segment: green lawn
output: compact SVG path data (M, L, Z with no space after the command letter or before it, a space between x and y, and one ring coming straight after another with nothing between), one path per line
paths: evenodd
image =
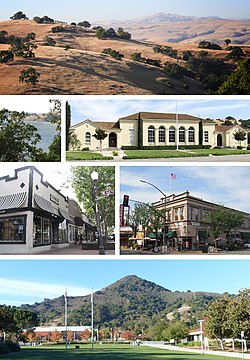
M125 152L127 156L124 156L123 159L138 159L159 158L174 158L203 156L207 156L207 154L194 154L190 152L179 151L173 150L126 150Z
M173 150L125 150L126 156L123 157L124 160L129 159L138 159L161 158L174 158L199 157L213 155L218 156L227 155L231 155L250 154L250 150L240 150L234 149L236 150L226 149L194 149L190 150L181 151Z
M235 155L246 154L250 154L250 151L248 150L242 150L232 149L234 150L228 149L197 149L193 150L190 150L195 153L208 155L210 154L218 156L227 155Z
M93 160L113 160L113 157L106 157L98 153L94 153L86 151L74 151L76 152L71 151L67 151L66 154L66 160L86 160L84 161Z
M72 360L76 360L80 359L89 360L141 360L139 359L148 360L191 360L195 359L212 360L236 359L222 356L206 355L195 354L184 352L164 350L145 346L134 346L113 344L111 345L95 345L93 351L89 345L80 345L80 349L76 349L72 345L66 351L64 346L36 347L23 348L21 352L8 354L0 355L0 359L9 360L15 359L22 360L65 360L63 359Z

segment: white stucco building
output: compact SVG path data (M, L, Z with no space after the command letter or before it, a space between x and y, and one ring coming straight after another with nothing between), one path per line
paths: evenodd
M99 141L93 137L96 129L103 129L108 136L102 142L102 149L129 147L135 147L142 146L146 147L173 146L192 146L205 145L213 147L230 147L234 148L240 145L247 148L248 143L248 139L241 142L236 141L234 137L234 133L240 130L246 133L247 136L248 131L238 124L234 124L229 126L219 125L214 121L201 118L186 114L180 114L145 112L139 112L119 119L115 122L99 122L88 120L83 121L70 127L70 133L75 133L80 143L80 149L87 148L92 151L100 149Z
M75 212L72 208L75 200L70 200L50 184L43 179L43 175L35 166L26 166L15 170L13 176L8 175L0 177L0 254L9 254L34 253L67 246L72 242L76 241L76 231L87 234L88 230L92 233L95 231L94 225L84 218L78 219Z

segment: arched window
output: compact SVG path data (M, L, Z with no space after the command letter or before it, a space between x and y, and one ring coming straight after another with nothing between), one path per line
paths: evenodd
M184 127L180 127L179 130L179 142L181 143L185 143L185 128Z
M189 143L194 143L195 141L195 131L193 127L190 127L188 131L188 139Z
M90 144L91 142L91 134L88 132L86 132L85 135L85 142L86 144Z
M160 126L159 129L159 135L158 139L159 143L165 143L166 141L166 133L165 128L164 126Z
M176 133L175 126L174 128L173 126L169 128L169 143L175 143L176 141Z
M148 129L148 143L155 143L155 130L154 126L149 126Z

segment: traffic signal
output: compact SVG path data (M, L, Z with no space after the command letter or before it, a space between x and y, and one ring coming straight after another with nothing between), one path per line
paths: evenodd
M129 205L129 195L124 195L123 202L123 206L128 207Z

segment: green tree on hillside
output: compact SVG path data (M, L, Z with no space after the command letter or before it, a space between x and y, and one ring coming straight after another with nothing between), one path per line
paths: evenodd
M250 58L246 58L242 60L239 63L238 69L228 77L225 81L219 88L217 92L217 94L235 95L249 95L250 93L250 83L249 79L250 69Z
M43 151L41 149L37 149L36 144L41 140L41 136L39 135L35 126L28 124L24 123L25 113L23 112L10 111L6 109L2 109L0 112L0 126L1 130L0 135L0 161L18 162L19 161L39 161L39 157Z
M14 15L9 18L12 20L20 20L25 19L23 20L28 20L28 18L22 11L18 11L18 12L14 14Z
M87 21L81 21L83 22L79 22L78 25L79 26L86 28L84 29L89 29L91 26L91 24Z

